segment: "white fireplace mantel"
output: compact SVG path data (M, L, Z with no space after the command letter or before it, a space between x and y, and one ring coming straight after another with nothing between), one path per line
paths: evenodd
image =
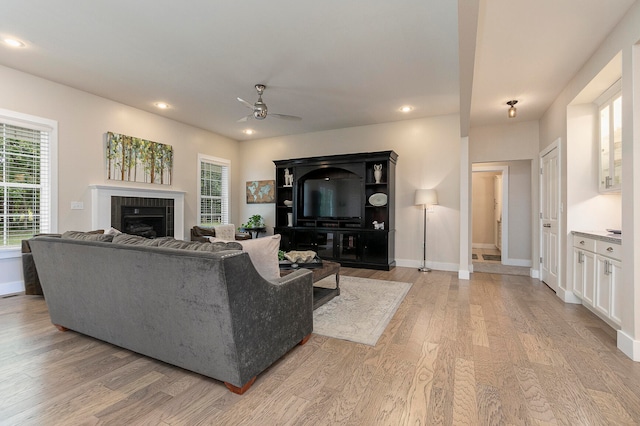
M126 187L102 185L90 185L92 200L92 229L107 229L111 227L111 196L132 197L161 198L174 200L174 238L184 240L184 199L185 191L168 190L149 188Z

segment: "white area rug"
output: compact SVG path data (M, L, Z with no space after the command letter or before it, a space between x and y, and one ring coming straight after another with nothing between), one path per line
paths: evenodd
M331 337L374 346L385 329L412 285L411 283L378 280L344 276L340 276L340 283L341 294L314 311L314 333ZM314 284L320 286L335 287L335 277L332 276Z

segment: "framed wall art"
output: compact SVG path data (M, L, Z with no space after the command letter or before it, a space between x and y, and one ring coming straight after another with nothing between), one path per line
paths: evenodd
M107 179L114 180L170 185L172 176L173 154L172 146L122 134L107 132L106 157Z
M247 204L268 203L275 203L275 180L261 180L259 181L250 181L246 182L246 200Z

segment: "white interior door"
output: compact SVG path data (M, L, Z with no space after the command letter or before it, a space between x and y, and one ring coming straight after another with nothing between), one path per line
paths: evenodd
M494 241L497 249L502 251L502 235L501 228L503 205L503 198L502 194L503 190L502 186L503 184L502 175L496 175L494 179L494 219L493 223L494 231Z
M541 156L541 182L540 180L541 198L540 227L541 243L540 247L541 253L541 280L555 291L557 291L559 268L559 231L558 227L559 223L559 168L558 147L556 146Z

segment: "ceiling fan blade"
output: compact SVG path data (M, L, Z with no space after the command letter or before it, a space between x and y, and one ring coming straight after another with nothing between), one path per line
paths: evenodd
M245 122L249 120L251 117L252 119L253 114L250 114L246 116L241 118L242 119L237 120L237 122Z
M249 108L253 110L254 109L254 105L238 97L237 98L238 102L239 101Z
M301 117L289 115L281 114L269 113L268 116L273 116L281 119L293 121L298 121L302 119Z

